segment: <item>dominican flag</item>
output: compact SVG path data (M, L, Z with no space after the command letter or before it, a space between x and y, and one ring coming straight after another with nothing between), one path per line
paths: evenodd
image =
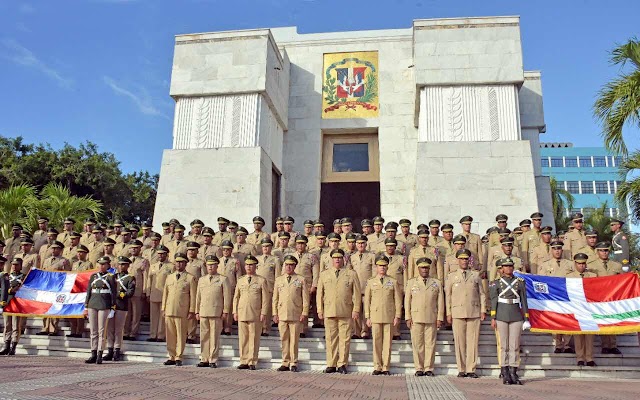
M96 271L70 272L47 271L35 269L28 272L23 284L10 302L4 309L4 313L25 316L39 316L52 318L61 317L68 318L83 317L84 306L87 288L91 275Z
M640 279L636 273L627 273L613 276L586 278L568 278L543 276L517 273L518 277L525 279L530 323L534 332L545 332L563 334L622 334L640 331Z

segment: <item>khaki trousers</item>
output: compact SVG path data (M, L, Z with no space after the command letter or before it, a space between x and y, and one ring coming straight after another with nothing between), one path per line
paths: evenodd
M188 332L187 336L189 340L195 340L196 338L197 329L198 325L198 320L194 319L190 320L188 320Z
M373 353L374 370L381 371L389 371L392 339L392 331L395 327L389 323L372 323Z
M179 317L165 317L166 331L166 339L167 349L170 360L182 360L187 337L188 319Z
M69 318L67 320L70 326L71 334L82 335L84 332L85 326L85 322L84 318Z
M162 316L161 307L161 302L150 302L150 338L159 339L165 340L165 320Z
M128 299L128 311L126 321L125 323L124 336L130 336L134 337L138 335L142 313L142 308L143 304L141 296L135 296Z
M366 320L364 310L364 296L363 301L361 307L359 317L357 320L352 320L353 328L353 334L357 335L361 337L370 335L370 328L366 324Z
M601 343L601 348L606 349L604 348L609 349L616 348L617 346L617 337L614 335L600 335Z
M301 324L297 321L279 321L278 328L281 340L282 358L282 365L290 367L293 366L297 366L298 360L299 337L301 328Z
M324 318L326 347L327 367L347 366L348 362L350 346L350 342L352 334L351 323L351 318L346 318L332 317L330 318Z
M259 321L238 321L238 330L240 353L240 364L251 365L256 365L258 361L258 356L262 327L262 323Z
M410 330L413 350L413 358L416 371L420 371L424 372L429 371L433 372L434 366L437 329L435 323L413 323Z
M22 333L22 329L24 326L26 319L25 317L3 315L4 325L3 334L3 338L5 342L10 340L15 343L19 343L18 342Z
M570 341L572 337L571 335L561 334L555 334L554 336L553 334L554 344L555 348L563 350L570 347Z
M574 342L577 361L581 361L586 362L593 361L593 349L594 335L574 335Z
M500 348L500 366L519 367L520 361L519 355L520 347L520 340L523 323L525 321L516 321L512 322L496 321Z
M220 338L223 323L221 317L200 317L200 332L201 354L200 359L202 362L217 363L218 359L220 344Z
M99 310L88 308L88 315L90 330L91 350L103 351L104 346L105 332L107 324L108 315L111 310L109 309L103 310Z
M115 310L115 314L114 317L108 320L107 331L107 348L113 348L122 349L123 345L123 341L124 327L128 311L120 310Z
M480 318L453 318L452 322L455 345L457 367L459 372L466 373L474 373L476 368L477 358L480 323Z
M263 323L262 329L262 333L270 333L271 329L272 319L273 315L272 314L272 309L271 302L269 302L269 307L268 305L267 313L265 316L265 323ZM269 291L269 299L273 299L273 291Z
M43 328L42 332L45 332L55 334L58 332L58 326L59 320L56 318L44 318L43 321Z

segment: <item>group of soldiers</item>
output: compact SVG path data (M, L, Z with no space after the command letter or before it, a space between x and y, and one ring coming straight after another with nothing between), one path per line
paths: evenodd
M186 343L197 343L197 329L200 325L201 360L197 367L217 367L221 334L231 335L232 325L237 324L240 354L240 369L256 369L261 336L268 336L274 323L281 337L283 361L279 371L298 371L298 340L306 336L311 318L315 327L325 328L327 373L347 373L350 340L373 338L374 375L389 375L392 340L400 338L400 326L403 315L411 336L416 376L433 376L437 329L453 329L458 376L475 378L480 324L489 314L498 340L498 358L504 383L521 383L517 375L520 331L529 324L524 284L513 271L545 275L590 277L623 273L629 259L627 238L621 229L622 221L612 220L614 255L610 258L610 243L598 242L598 232L583 231L583 215L574 213L570 230L552 235L552 228L542 226L542 213L535 212L512 231L507 228L507 216L501 213L484 237L471 232L472 216L460 218L460 233L455 236L453 225L433 220L411 232L411 221L387 222L381 217L361 221L361 233L355 233L351 218L335 219L330 233L321 220L304 220L304 231L295 233L293 217L276 218L276 232L264 232L265 219L255 216L253 232L220 216L217 231L195 218L188 231L176 218L162 224L163 233L154 233L150 224L126 227L120 220L107 227L87 218L82 233L73 232L75 220L65 219L62 233L48 227L46 218L38 219L39 229L32 236L16 223L2 250L6 262L1 300L8 301L30 269L80 271L98 268L88 287L85 313L89 320L92 354L87 363L121 359L123 339L135 340L143 313L150 314L150 341L166 341L169 357L165 365L181 365ZM5 316L5 355L14 351L25 319ZM574 342L579 365L595 365L592 358L593 336L576 335ZM574 351L569 336L555 335L556 352ZM83 319L73 319L70 336L81 336L85 328ZM603 342L603 353L619 354L613 335ZM45 319L42 334L57 334L57 319ZM107 353L103 359L105 336Z

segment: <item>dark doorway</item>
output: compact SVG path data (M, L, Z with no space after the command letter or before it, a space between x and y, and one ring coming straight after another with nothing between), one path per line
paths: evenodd
M273 165L272 170L272 208L271 229L272 233L276 231L275 220L280 214L281 201L280 197L281 187L281 176L277 169Z
M325 228L327 232L332 232L332 221L337 218L348 217L353 218L354 231L361 232L360 225L363 218L372 218L380 214L380 182L356 182L344 183L340 183L321 183L320 218L325 224Z

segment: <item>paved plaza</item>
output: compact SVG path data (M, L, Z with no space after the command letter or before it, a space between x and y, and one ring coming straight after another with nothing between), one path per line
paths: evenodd
M328 375L318 372L282 373L271 370L243 371L227 368L213 369L190 366L172 367L148 363L106 363L100 366L83 364L83 360L74 358L18 356L10 358L0 357L0 399L152 399L156 400L197 398L202 399L340 399L525 399L632 399L640 392L640 380L587 380L539 378L525 381L525 386L505 387L495 378L467 379L453 377L419 378L401 375L375 377L368 374Z

